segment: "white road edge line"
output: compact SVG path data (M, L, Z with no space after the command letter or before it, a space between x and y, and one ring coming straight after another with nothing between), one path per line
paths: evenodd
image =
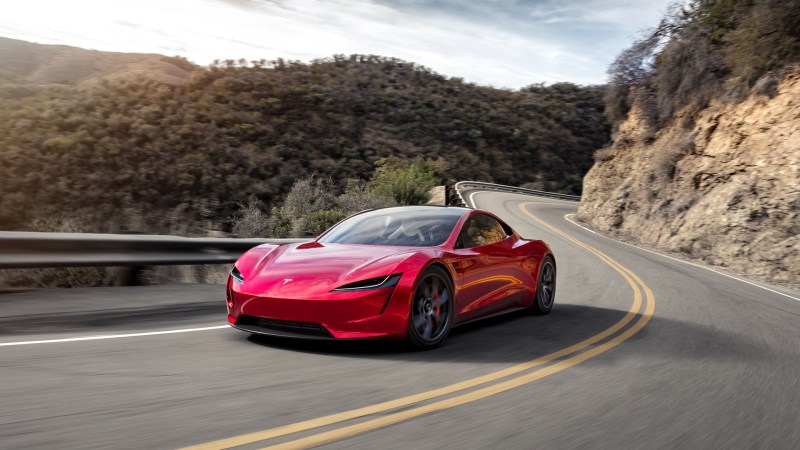
M470 204L466 206L470 206L469 207L474 209L475 202L474 201L474 196L482 191L476 191L471 193L470 193L468 197L469 197L469 202Z
M0 347L40 344L85 341L111 339L160 335L212 330L225 328L229 328L229 325L221 325L219 326L214 326L184 329L171 330L151 332L147 332L112 335L103 335L89 336L70 338L42 340L0 343Z
M795 297L790 295L764 286L754 282L731 275L703 265L673 257L631 244L614 239L596 232L574 221L570 216L575 215L571 213L564 216L565 219L574 225L592 233L635 248L656 255L678 262L690 265L696 267L708 270L715 273L765 290L800 302L800 298Z
M574 202L570 202L570 201L552 198L546 198L547 202L538 202L543 204L547 203L548 204L568 206L574 206ZM468 207L475 209L474 196L478 194L488 193L493 191L474 191L468 195L469 203ZM526 194L514 194L517 195L528 195Z

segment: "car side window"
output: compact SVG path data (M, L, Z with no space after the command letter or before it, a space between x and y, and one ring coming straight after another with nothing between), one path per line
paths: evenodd
M506 238L508 234L504 226L494 218L483 214L476 214L469 218L463 227L459 237L460 248L468 248L484 246L499 242Z

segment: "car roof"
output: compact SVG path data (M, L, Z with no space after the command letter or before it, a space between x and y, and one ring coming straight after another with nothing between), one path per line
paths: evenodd
M473 210L471 208L456 206L434 205L400 205L402 206L397 206L375 209L378 210L396 210L403 209L411 211L420 210L420 211L425 210L438 209L443 210L459 211L462 213Z
M379 212L394 213L402 213L429 212L437 209L445 215L458 215L463 216L474 210L470 208L465 207L438 205L402 205L400 206L386 207L363 210L348 216L348 218L367 213L375 213Z

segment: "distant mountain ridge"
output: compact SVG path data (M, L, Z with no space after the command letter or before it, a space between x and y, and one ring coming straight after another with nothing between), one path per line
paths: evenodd
M166 83L176 84L185 81L196 66L181 57L168 57L157 54L107 52L62 45L47 45L0 37L0 85L35 85L74 84L92 79L109 78L136 75L144 75Z

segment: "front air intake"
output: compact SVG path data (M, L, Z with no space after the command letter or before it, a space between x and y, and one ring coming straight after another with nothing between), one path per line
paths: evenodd
M305 337L321 339L335 338L325 327L318 323L300 322L257 317L242 315L236 322L235 327L243 330L250 331L255 333L289 337Z

